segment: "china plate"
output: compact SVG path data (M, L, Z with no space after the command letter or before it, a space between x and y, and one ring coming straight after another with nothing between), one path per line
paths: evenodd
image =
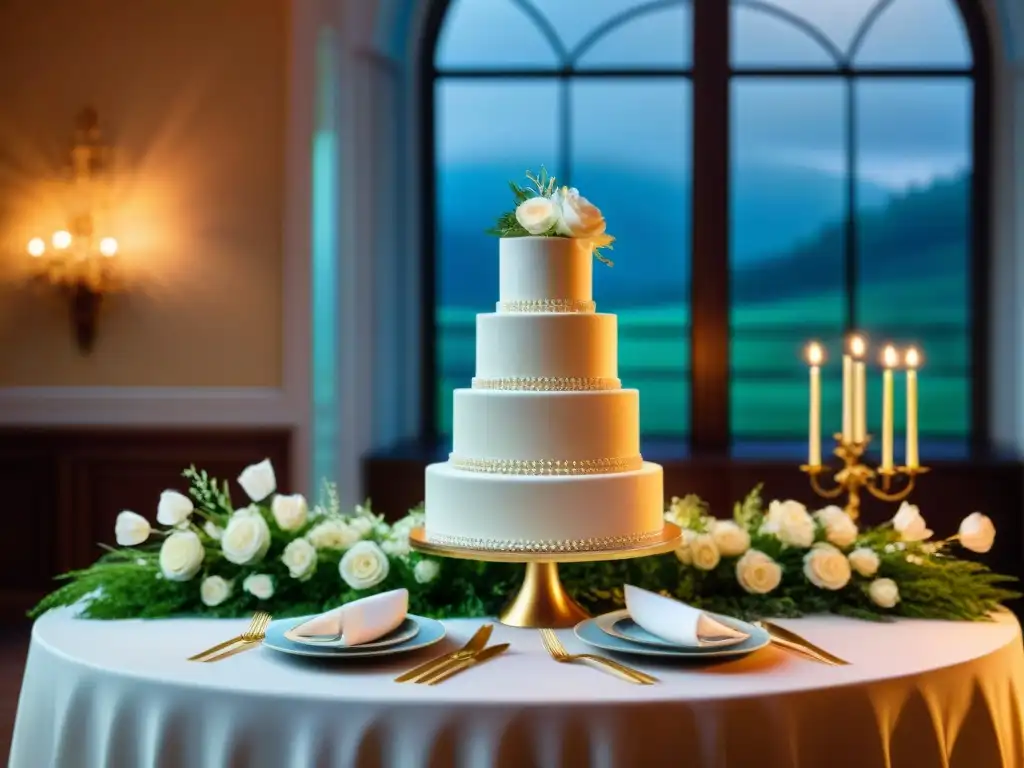
M629 618L628 610L623 609L581 622L573 629L578 639L589 645L605 650L623 653L674 658L718 658L745 655L762 648L770 643L770 637L766 631L745 622L716 614L715 618L731 627L751 635L745 640L732 646L688 647L673 645L662 641L658 644L640 643L609 632L618 623ZM645 634L648 638L655 639L653 635Z
M342 639L332 640L318 640L296 634L294 630L303 624L305 620L297 621L292 628L284 633L284 639L301 645L321 648L327 647L364 650L374 648L382 648L404 642L416 636L419 631L419 625L413 620L407 617L397 628L377 640L352 646L346 645Z
M607 614L596 618L599 628L608 635L634 643L671 650L685 649L703 652L711 648L719 648L732 647L743 642L746 638L733 638L726 642L703 646L688 646L671 642L649 632L634 621L626 611L618 611L611 614ZM720 620L724 617L713 614L715 620ZM734 627L736 620L727 623L730 627Z
M443 624L436 620L409 614L405 622L413 622L417 628L415 634L400 642L384 646L370 647L368 643L356 646L343 646L299 643L288 639L286 633L301 622L311 619L316 615L296 619L283 619L272 622L267 629L263 645L273 650L294 655L324 658L341 658L350 659L381 656L406 653L433 645L445 637L445 629ZM407 624L403 623L395 632L402 631Z

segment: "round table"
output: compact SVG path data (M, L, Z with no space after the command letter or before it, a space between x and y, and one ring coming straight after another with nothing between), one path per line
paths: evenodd
M537 631L496 626L491 642L511 642L509 652L437 686L395 684L391 678L434 654L465 642L481 620L451 620L445 642L416 654L368 663L313 663L260 648L211 664L188 662L186 656L239 632L247 622L203 619L88 621L55 611L34 625L11 751L11 768L148 768L314 768L336 766L415 768L422 766L708 766L884 766L992 768L1024 765L1021 705L1024 665L1019 624L1007 613L988 623L906 621L878 624L827 616L779 622L852 663L831 668L770 647L741 660L696 666L631 660L663 681L653 686L633 686L587 666L557 664L544 654ZM569 630L558 633L570 651L585 650Z

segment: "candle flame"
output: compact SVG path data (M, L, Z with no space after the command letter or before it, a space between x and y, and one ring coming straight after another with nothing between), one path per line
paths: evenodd
M807 357L808 361L812 366L816 366L822 363L824 356L824 352L822 346L817 342L811 342L807 348Z
M855 335L850 338L850 343L849 343L851 354L855 357L859 357L863 356L866 350L866 344L863 338L859 335Z
M898 357L896 349L893 345L888 345L884 348L883 355L883 364L888 368L894 368L898 363Z
M915 347L910 347L905 354L905 363L908 368L917 368L920 364L920 355L918 351Z

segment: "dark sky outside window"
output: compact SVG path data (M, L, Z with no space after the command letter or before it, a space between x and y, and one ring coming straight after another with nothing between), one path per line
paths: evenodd
M922 344L926 362L921 377L921 430L932 437L964 437L969 427L970 347L969 258L972 104L971 55L959 11L952 0L774 0L763 2L732 1L731 10L730 126L730 253L698 256L727 259L730 267L730 418L734 438L803 437L808 396L802 346L813 337L828 345L831 363L824 375L823 429L838 428L840 338L852 319L877 346L886 341ZM437 432L449 434L452 387L468 386L474 368L475 313L493 310L497 292L497 243L482 232L509 203L506 181L542 164L577 186L604 210L617 241L612 270L595 264L597 310L620 314L620 370L624 385L641 389L643 434L686 436L689 417L690 202L694 194L691 175L691 9L689 4L630 0L452 0L437 43L435 87L437 220ZM878 381L869 389L871 422L878 422ZM856 284L846 286L847 260L855 262ZM860 41L856 32L869 14L875 20ZM619 24L617 15L650 8ZM556 76L568 64L572 77Z

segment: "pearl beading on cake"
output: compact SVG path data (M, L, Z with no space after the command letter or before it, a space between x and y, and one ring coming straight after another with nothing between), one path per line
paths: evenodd
M640 455L634 457L574 460L560 459L538 459L534 460L512 459L477 459L458 456L452 452L449 457L449 463L460 470L483 473L538 476L559 475L557 476L608 474L632 471L641 469L643 461Z
M646 544L660 538L661 530L629 535L568 540L537 540L511 539L507 540L476 538L431 533L427 531L427 541L440 546L491 551L535 553L549 553L614 550L632 548Z
M498 303L499 311L509 313L594 313L597 304L591 300L563 299L538 299L536 300L523 300L503 301Z
M621 382L618 378L604 377L519 377L517 378L473 378L472 385L473 389L519 391L582 391L613 390L621 388Z

